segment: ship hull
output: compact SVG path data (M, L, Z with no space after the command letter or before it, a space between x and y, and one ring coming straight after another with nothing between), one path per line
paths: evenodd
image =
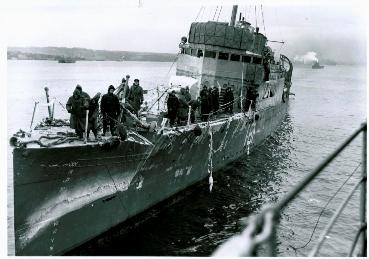
M183 128L168 134L157 135L152 139L154 146L130 141L126 141L110 146L90 145L74 147L36 148L14 149L14 189L15 243L16 255L37 255L62 254L108 230L112 227L144 211L158 203L165 200L188 187L209 177L209 171L214 172L251 151L254 146L258 145L276 130L285 116L289 102L278 101L278 103L260 110L256 116L239 113L228 118L200 124L202 135L196 136L191 128Z

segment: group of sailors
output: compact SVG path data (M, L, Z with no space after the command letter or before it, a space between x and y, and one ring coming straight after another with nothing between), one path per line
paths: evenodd
M83 91L81 86L77 85L72 95L68 100L66 106L67 111L71 114L70 125L75 131L78 137L82 138L87 126L87 139L91 130L97 140L99 123L98 124L99 113L101 110L103 129L103 135L104 137L109 127L112 136L117 135L116 128L117 124L126 121L126 114L138 117L143 108L141 108L144 101L143 93L143 89L140 85L138 79L135 79L133 85L129 87L129 74L121 82L117 89L112 85L109 86L107 93L102 96L99 92L91 99L87 93ZM235 100L232 88L225 83L220 92L216 86L208 87L204 84L197 98L192 98L189 87L181 88L179 92L173 91L169 92L167 100L167 117L171 126L178 125L185 125L190 118L191 123L194 123L198 114L202 122L208 121L209 117L215 115L222 113L227 113L232 114ZM88 110L88 119L86 117ZM101 100L99 105L100 96Z
M167 101L167 116L171 126L177 125L181 125L188 120L189 115L191 123L194 123L197 111L200 115L201 121L208 121L210 115L215 115L223 112L232 114L233 112L234 95L231 87L226 85L225 83L220 93L218 88L214 86L209 88L204 84L197 99L192 99L188 86L185 88L181 88L179 94L174 91L169 93Z
M133 84L130 88L129 83L129 74L122 81L115 94L115 88L112 84L108 88L108 92L101 97L100 107L99 102L101 94L99 92L91 99L87 93L83 91L81 86L77 85L72 95L68 100L66 106L67 111L71 114L70 123L71 128L74 128L78 137L83 138L83 134L85 131L87 122L87 139L89 136L91 130L97 140L98 136L98 125L99 108L101 110L103 126L103 136L105 136L109 124L111 135L117 135L116 130L117 123L125 120L124 111L123 106L133 114L138 115L140 108L143 103L143 90L139 83L139 79L135 79ZM86 118L87 114L88 110L88 118Z

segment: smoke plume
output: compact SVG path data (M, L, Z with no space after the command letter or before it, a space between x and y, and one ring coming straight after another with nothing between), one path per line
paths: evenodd
M294 58L294 61L297 62L303 62L305 64L309 64L313 63L318 62L318 58L316 57L317 53L312 51L308 52L305 55L301 56L296 55Z

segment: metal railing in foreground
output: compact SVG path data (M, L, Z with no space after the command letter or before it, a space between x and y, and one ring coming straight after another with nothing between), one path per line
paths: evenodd
M240 234L232 237L216 249L212 256L255 256L257 248L262 244L266 245L267 251L267 256L276 256L276 231L282 210L322 171L333 160L362 132L363 137L362 160L361 164L362 168L362 173L361 177L333 215L325 229L320 236L316 245L309 254L309 256L316 256L319 250L331 228L344 209L350 199L359 186L361 186L360 207L360 225L350 249L347 254L351 257L359 239L361 240L361 251L359 255L365 257L367 256L367 236L366 213L366 183L367 175L366 171L367 163L367 123L363 123L360 128L356 131L327 158L312 172L308 175L279 201L273 206L269 206L262 210L260 214L249 217L248 225L244 231Z

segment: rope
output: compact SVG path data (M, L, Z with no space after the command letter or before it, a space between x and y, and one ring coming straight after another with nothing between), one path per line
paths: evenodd
M289 245L295 252L295 254L297 250L304 248L310 243L314 234L320 219L324 211L335 196L339 193L342 188L353 175L361 165L361 161L356 168L354 170L343 183L334 194L328 201L323 208L320 213L313 230L308 241L302 246L297 248L291 245Z

